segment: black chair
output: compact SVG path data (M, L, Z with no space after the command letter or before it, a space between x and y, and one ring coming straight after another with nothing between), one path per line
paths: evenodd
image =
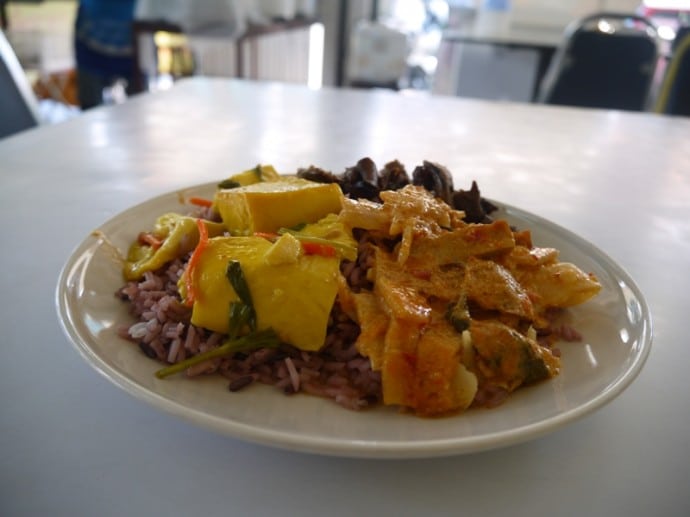
M635 15L612 13L601 13L586 17L568 27L563 42L556 53L541 86L539 98L542 103L597 108L642 111L648 107L650 92L660 55L660 45L655 26L645 18Z
M673 40L671 48L671 53L673 53L677 50L680 45L680 43L684 40L686 36L690 35L690 25L682 25L676 30L676 34Z
M0 138L37 126L40 121L40 115L38 102L35 96L13 49L2 31L0 31Z
M655 109L657 113L686 116L690 116L690 31L681 35L678 40L674 41L673 50L657 99Z

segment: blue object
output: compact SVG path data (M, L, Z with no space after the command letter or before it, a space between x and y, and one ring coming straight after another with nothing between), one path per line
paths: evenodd
M133 52L132 29L134 16L135 0L80 0L75 27L75 55L78 68L86 70L107 80L119 77L130 78L133 74Z
M484 10L491 11L507 11L511 9L511 4L510 0L484 0L482 6Z

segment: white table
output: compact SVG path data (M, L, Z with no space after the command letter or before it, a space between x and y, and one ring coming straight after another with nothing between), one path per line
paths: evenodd
M0 364L0 514L7 516L156 515L539 515L678 516L690 513L690 403L687 379L690 351L685 325L690 304L690 121L659 116L413 96L371 91L313 91L297 86L193 78L168 91L144 96L115 107L98 109L59 125L37 129L0 141L0 213L4 222L0 287L3 360ZM410 168L428 158L445 164L456 173L457 187L476 179L485 194L535 212L577 233L605 251L631 274L647 297L654 316L655 343L644 370L623 394L600 410L560 430L533 441L487 452L432 460L356 460L304 454L255 445L221 436L156 411L113 386L84 362L60 331L53 302L58 273L74 246L94 228L121 211L156 194L219 178L262 161L287 172L311 163L339 171L368 155L379 164L396 157Z

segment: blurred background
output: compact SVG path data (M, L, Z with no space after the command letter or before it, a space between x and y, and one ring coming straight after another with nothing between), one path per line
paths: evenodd
M299 83L315 89L326 87L381 88L414 95L446 95L516 102L541 102L662 112L658 102L669 93L662 91L674 56L689 23L690 1L576 0L324 0L319 1L179 0L0 0L2 34L6 41L4 83L26 80L30 90L18 97L36 105L39 123L55 123L98 105L125 102L134 95L167 89L182 77L197 75ZM597 99L574 100L558 90L561 77L575 74L577 63L593 61L596 55L599 61L569 89L579 91L601 78L593 93ZM610 53L617 66L629 61L632 75L616 86L603 80L611 64L600 59ZM615 41L620 48L593 47L596 40ZM8 107L9 90L6 84L0 93ZM633 99L631 92L639 82L641 99ZM0 117L8 117L9 110L0 103ZM585 32L593 36L583 42L578 39ZM629 103L617 102L629 92Z

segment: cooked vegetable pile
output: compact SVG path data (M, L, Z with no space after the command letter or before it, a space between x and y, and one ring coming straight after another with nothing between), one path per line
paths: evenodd
M552 346L557 335L551 327L555 311L583 303L598 293L600 285L594 276L560 260L557 249L534 247L529 230L515 230L506 222L489 218L495 207L481 198L475 183L469 191L454 190L451 174L442 166L428 162L415 169L411 181L400 162L390 162L380 172L368 157L339 176L310 166L293 176L279 176L271 166L260 166L223 180L212 199L192 199L191 204L203 206L203 215L162 214L130 247L123 273L131 286L176 263L179 324L222 337L204 350L164 352L170 364L156 373L161 379L183 371L193 373L218 370L218 364L254 351L289 347L306 360L324 353L336 319L349 322L357 331L352 337L357 354L380 382L380 401L429 417L489 404L489 400L558 374L561 360ZM293 388L299 388L300 372L286 359ZM142 341L145 332L135 325L129 329L129 338Z

